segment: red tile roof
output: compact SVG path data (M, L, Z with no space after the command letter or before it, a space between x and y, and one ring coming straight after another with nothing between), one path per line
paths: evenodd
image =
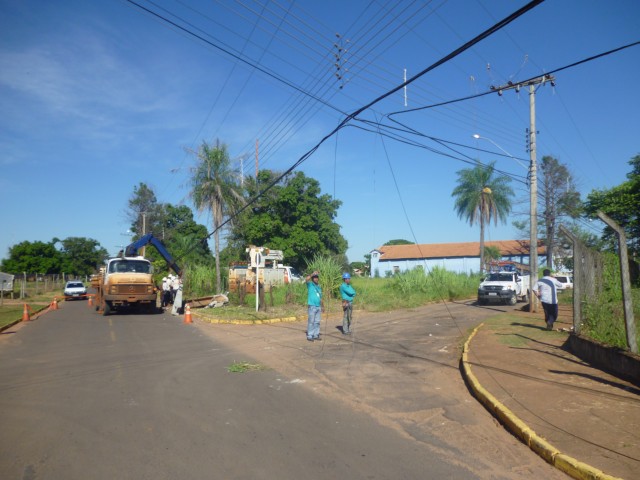
M377 249L381 254L380 260L418 259L433 258L479 257L479 250L480 246L479 242L464 242L462 243L420 244L404 245L382 246ZM519 255L529 255L529 241L523 240L503 240L501 241L489 241L485 242L485 246L494 246L498 248L502 256ZM538 255L544 255L547 249L539 241L538 248Z

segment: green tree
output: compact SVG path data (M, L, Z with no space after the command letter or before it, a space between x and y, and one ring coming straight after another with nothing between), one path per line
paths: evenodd
M491 262L491 261L500 260L502 256L500 250L497 246L485 246L484 253L484 254L486 261Z
M494 162L487 166L479 165L471 169L464 169L457 172L458 178L458 186L452 191L452 196L456 198L455 203L455 209L458 216L465 219L472 225L479 223L480 227L480 269L484 272L484 237L485 225L493 219L496 225L499 218L504 224L511 209L511 199L513 192L509 185L510 179L504 175L494 176Z
M144 183L140 182L137 186L134 187L134 191L128 202L128 207L125 213L131 225L130 229L136 239L147 233L153 233L157 238L161 235L163 227L162 225L164 212L162 207L158 202L154 190Z
M320 185L317 180L307 177L301 171L278 183L258 198L240 216L234 226L232 238L235 250L244 252L244 248L249 245L264 246L283 251L286 263L300 270L305 270L309 261L316 256L334 256L339 263L348 266L348 262L344 256L348 246L346 239L340 234L340 227L335 221L341 202L321 193ZM255 198L255 194L273 183L277 176L276 172L260 171L257 181L246 181L245 186L250 198Z
M77 276L85 276L90 274L97 270L107 257L108 253L106 249L100 246L99 242L93 239L82 237L69 237L59 242L63 245L60 252L61 258L61 271L70 274Z
M59 240L55 239L51 242L36 241L34 242L24 241L9 248L9 254L8 258L3 260L1 267L3 271L16 274L23 272L34 274L42 273L46 274L61 273L62 257L60 251L56 250L55 243Z
M226 145L216 141L215 147L203 142L197 153L198 162L191 180L191 190L190 194L195 206L200 212L207 211L211 214L212 219L215 248L216 282L216 291L220 292L221 287L220 264L220 230L223 224L237 209L244 201L241 191L232 168Z
M403 245L410 245L415 243L407 240L401 239L393 239L395 240L390 240L384 244L384 246Z
M630 255L637 259L640 255L640 155L636 155L629 162L633 170L627 174L628 180L610 189L592 191L587 197L585 204L585 210L588 215L595 217L598 210L602 211L618 223L625 231ZM616 244L615 233L607 226L604 230L602 238L613 252Z

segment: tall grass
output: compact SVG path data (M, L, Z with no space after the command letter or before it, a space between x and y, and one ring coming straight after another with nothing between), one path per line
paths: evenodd
M602 343L624 349L628 349L622 297L619 260L617 256L612 254L603 254L602 286L594 296L585 298L584 315L584 323L582 333ZM634 306L634 316L636 320L640 317L640 289L632 289L632 302ZM640 348L640 329L636 328L637 337L636 341Z
M427 275L421 267L417 267L412 270L397 274L391 278L390 287L405 296L410 298L423 299L430 301L443 300L454 300L473 296L477 293L477 289L480 282L480 276L455 273L448 271L441 267L434 267Z

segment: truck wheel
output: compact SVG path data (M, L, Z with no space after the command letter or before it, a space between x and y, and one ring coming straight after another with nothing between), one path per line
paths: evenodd
M111 313L112 309L110 302L106 301L104 302L103 311L103 316L107 316Z
M508 300L508 304L512 306L517 304L517 295L514 293Z
M477 300L478 305L485 305L486 303L487 302L483 299L479 298Z

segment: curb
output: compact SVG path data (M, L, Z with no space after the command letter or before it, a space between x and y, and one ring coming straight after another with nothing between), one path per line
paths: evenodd
M217 319L204 316L192 310L192 315L202 321L213 324L223 324L246 325L275 324L276 323L293 322L307 320L307 315L275 318L256 320L225 319ZM327 320L343 319L339 314L338 314L327 314ZM335 315L335 319L331 316Z
M506 429L517 437L533 451L546 461L571 477L578 480L624 480L609 475L596 468L575 459L561 452L537 434L512 412L483 387L472 372L468 360L469 344L477 332L485 323L481 323L471 333L463 346L461 361L461 368L462 374L467 384L474 395L485 407L488 411L502 423Z
M35 320L41 316L42 312L49 309L49 305L42 307L34 312L34 316L28 321L31 321ZM0 327L0 333L18 324L23 322L24 321L20 319L15 321L14 321L2 327Z
M285 322L294 322L300 320L300 318L295 316L289 317L255 320L226 319L220 319L210 318L197 313L192 311L192 316L196 317L201 321L213 324L223 324L246 325L252 325L269 324Z

